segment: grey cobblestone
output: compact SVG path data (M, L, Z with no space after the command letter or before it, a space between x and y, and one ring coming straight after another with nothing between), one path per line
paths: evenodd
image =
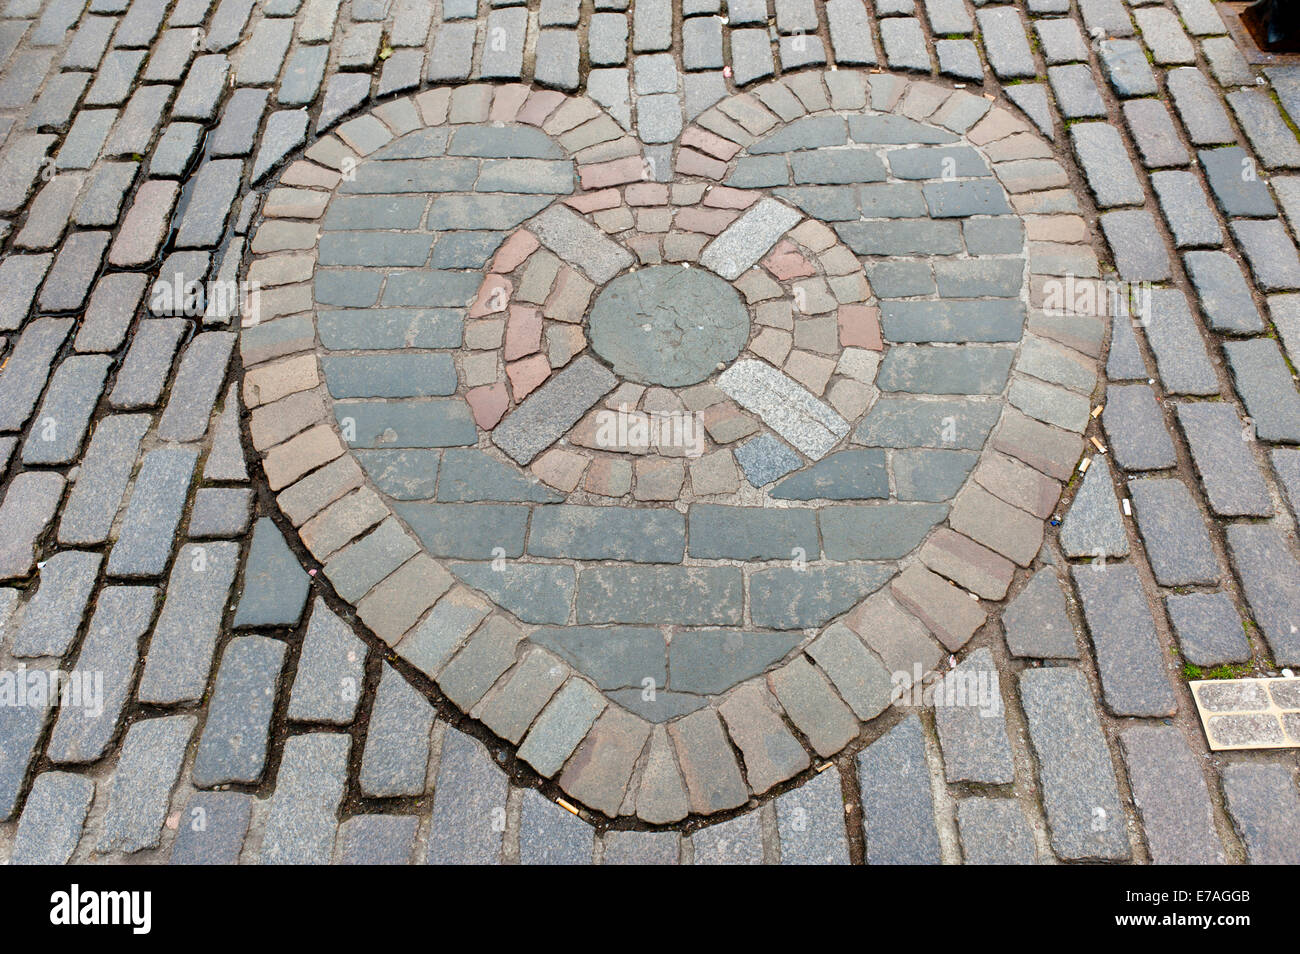
M310 621L300 654L287 712L288 719L305 722L321 722L342 725L350 723L355 715L361 694L367 650L366 645L318 598L314 603Z
M1165 586L1218 583L1220 573L1204 523L1186 486L1179 480L1145 479L1131 482L1129 488L1135 508L1137 521L1156 580Z
M266 864L327 864L331 858L338 825L337 812L344 793L350 738L343 734L314 733L290 737L285 743L274 795L271 800L261 847L261 863Z
M106 540L126 490L141 441L150 423L148 415L112 415L101 420L93 431L88 448L82 460L80 472L64 506L58 529L58 542L67 545L85 545L101 543Z
M922 727L919 719L913 714L865 749L857 758L867 849L867 864L939 864L942 858L935 819Z
M1251 655L1251 647L1244 634L1240 617L1234 604L1225 593L1200 593L1172 594L1165 598L1166 607L1183 656L1192 664L1198 666L1214 666L1247 660Z
M132 852L155 847L159 844L170 801L171 791L177 780L186 748L196 723L193 716L173 716L164 718L144 720L133 724L127 733L109 792L109 805L97 847L99 852L114 851Z
M385 668L368 728L359 777L360 786L367 795L377 797L423 794L425 788L425 778L434 713L429 703L392 669Z
M163 447L147 452L138 473L116 542L110 551L107 569L108 575L118 577L156 577L162 575L170 556L171 544L185 504L198 454L194 448Z
M1203 484L1211 510L1222 516L1270 516L1273 508L1263 477L1252 455L1250 444L1242 438L1246 425L1230 405L1215 403L1181 403L1176 406L1178 421L1187 439L1192 458Z
M69 861L82 837L84 822L92 801L95 785L91 779L65 772L45 772L36 777L16 830L13 848L9 861L10 865L62 865Z
M154 630L145 667L137 693L141 701L164 704L198 700L204 693L225 611L226 601L238 567L239 549L235 543L221 542L198 545L191 544L180 549L169 580L164 603Z
M28 600L21 621L14 632L11 652L18 657L63 657L74 642L96 580L102 559L101 555L82 551L63 551L48 558L40 568L40 586L35 595Z
M251 796L234 792L194 792L182 814L170 858L171 864L189 864L230 865L238 862L250 821L253 800Z
M117 721L128 700L138 662L140 642L153 615L157 592L153 587L110 587L100 591L96 599L96 608L80 650L76 664L80 672L103 673L103 704L100 713L82 712L72 708L61 709L47 748L47 754L52 761L60 764L93 762L103 756L116 732Z
M419 817L407 815L362 815L350 819L341 826L339 833L339 861L343 864L382 865L403 865L409 863L415 847Z
M552 802L533 789L525 789L523 797L519 834L519 861L525 865L578 865L591 863L594 850L594 830L586 822Z
M1264 326L1240 267L1229 255L1221 251L1188 252L1183 259L1198 295L1198 302L1213 330L1230 334L1262 332Z
M434 803L430 826L427 861L432 864L498 864L501 858L505 813L508 788L507 779L480 744L471 737L449 728L443 738L437 779L434 786Z
M997 670L988 648L981 648L970 655L935 688L935 717L946 777L950 783L964 781L1006 785L1014 780L1014 766L1006 728Z
M1109 752L1083 674L1070 668L1027 669L1020 674L1020 694L1039 768L1039 776L1053 850L1063 859L1109 858L1127 859L1131 852Z
M1080 596L1096 655L1106 705L1118 715L1167 716L1176 712L1176 699L1169 679L1168 668L1138 576L1131 565L1095 565L1072 567L1072 577Z
M849 864L849 857L840 773L831 766L805 785L778 798L776 803L782 865L835 864Z
M964 859L967 864L1035 864L1037 853L1032 832L1021 808L1014 800L984 797L968 797L959 801L957 811L958 825Z
M1240 577L1245 595L1258 625L1268 642L1275 662L1280 665L1296 665L1300 660L1300 636L1292 626L1298 612L1297 596L1300 592L1300 565L1288 547L1286 539L1276 526L1264 524L1233 524L1228 527L1227 538L1230 555Z
M259 635L235 638L227 646L215 680L207 718L199 743L194 764L194 781L200 788L235 782L254 783L260 779L265 766L271 720L276 702L276 690L286 651L285 643Z
M234 619L235 627L290 626L297 623L306 605L309 580L271 519L263 517L256 522L244 574L244 587Z
M1282 764L1235 764L1223 769L1223 787L1229 813L1245 845L1248 861L1253 864L1295 864L1299 853L1294 835L1300 830L1300 802L1292 769Z
M1147 340L1154 353L1161 381L1166 391L1175 394L1210 395L1219 393L1218 379L1209 360L1201 334L1193 319L1185 296L1179 289L1153 289L1150 298L1150 316L1144 327Z

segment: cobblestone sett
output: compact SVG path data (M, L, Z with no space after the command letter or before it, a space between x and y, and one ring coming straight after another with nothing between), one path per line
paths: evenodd
M1263 323L1239 265L1228 255L1221 251L1188 252L1183 259L1197 292L1199 305L1212 329L1221 333L1238 334L1257 333L1263 331Z
M10 652L17 657L64 657L74 642L102 561L101 554L74 551L63 551L48 558L39 568L40 584L35 595L29 598L20 622L14 631Z
M53 762L62 764L92 762L103 756L115 735L117 720L128 700L138 660L140 642L153 614L157 591L151 587L107 587L98 594L95 609L77 659L78 672L103 674L102 711L97 713L62 707L49 741L47 754Z
M10 865L63 865L69 861L83 835L83 826L92 801L95 787L93 780L75 774L59 772L43 772L35 778L16 829L9 861Z
M197 721L193 716L173 716L165 718L144 720L133 724L127 732L109 793L109 803L97 845L97 852L117 851L132 852L158 847L169 806L172 789L177 781L185 751Z
M1042 539L1042 524L1030 515L1000 500L979 487L968 485L958 497L952 509L950 524L953 529L994 550L1022 566L1027 566L1037 553Z
M605 394L618 383L611 372L586 355L575 361L540 387L502 421L492 432L492 441L518 463L527 464L565 433Z
M832 766L804 785L781 796L775 803L782 865L849 865L848 844L840 772Z
M1007 605L1002 618L1008 648L1014 656L1042 658L1080 658L1072 622L1066 608L1066 598L1056 571L1050 567L1045 567L1036 572L1024 589Z
M708 559L756 560L763 559L788 559L796 549L815 559L819 552L815 513L810 510L747 508L695 503L689 511L690 552L692 556Z
M1097 455L1092 460L1092 465L1086 473L1061 525L1060 544L1067 556L1101 558L1126 556L1129 551L1128 541L1114 489L1114 478L1109 465L1104 457Z
M431 819L426 861L431 864L495 864L500 862L504 826L498 823L504 819L509 782L479 742L462 733L449 728L443 737Z
M920 566L911 566L893 580L891 591L894 598L921 621L947 648L953 651L959 650L983 624L987 615L967 593Z
M1171 275L1171 265L1168 253L1164 246L1153 215L1146 210L1124 210L1107 213L1099 218L1100 224L1114 255L1117 270L1124 281L1167 281Z
M959 800L957 808L957 819L963 855L966 864L986 865L1033 864L1037 862L1037 851L1033 835L1021 806L1015 800L986 797L969 797Z
M951 342L958 343L1015 341L1019 339L1024 321L1024 307L1019 301L987 299L983 300L911 301L889 301L882 305L882 331L887 342Z
M1038 770L1052 848L1064 860L1103 859L1123 860L1130 857L1131 851L1111 760L1083 674L1071 668L1026 669L1019 677L1021 699L1038 764Z
M634 510L618 508L561 505L535 508L527 551L534 556L586 560L606 559L650 563L679 563L684 555L686 523L681 514L669 509ZM789 557L786 550L781 558Z
M1196 153L1218 206L1226 216L1269 216L1277 214L1277 207L1264 182L1257 176L1250 178L1243 176L1243 170L1249 169L1253 160L1242 148L1234 147L1220 149L1202 150ZM1232 141L1232 135L1229 131L1227 141Z
M607 705L605 698L587 683L572 677L548 703L530 729L518 751L518 756L547 778L557 774L585 736L597 718Z
M831 626L807 647L808 654L826 673L840 694L861 720L866 721L876 716L889 705L892 695L892 684L889 674L853 631L840 623Z
M1004 784L1013 781L1014 769L1006 730L996 666L988 648L981 648L970 655L935 688L935 714L946 777L949 782L965 781Z
M1122 731L1120 739L1136 804L1141 815L1148 849L1154 864L1223 864L1224 856L1216 831L1212 807L1198 760L1176 727L1135 726Z
M524 551L524 539L530 511L528 507L506 505L402 503L397 506L397 512L409 525L431 555L464 559L491 559L500 555L495 551L502 550L507 558L519 557Z
M597 719L586 738L578 745L560 777L560 786L584 803L612 818L618 815L625 799L630 779L651 731L651 726L638 717L619 708L607 708Z
M243 589L234 619L234 627L291 626L299 621L307 599L309 580L278 529L269 518L263 517L256 521L244 571Z
M985 598L1000 600L1004 598L1014 576L1014 564L972 540L949 529L942 528L927 540L920 553L920 559L928 568Z
M1230 224L1231 231L1249 266L1257 286L1264 292L1286 291L1300 288L1300 254L1279 218L1259 221L1237 220Z
M393 670L385 666L368 727L358 779L362 792L372 797L416 796L424 793L434 711L427 701Z
M821 458L847 433L848 425L839 415L790 378L761 362L742 358L729 367L718 380L717 386L743 407L755 414L797 448L815 459Z
M158 435L168 441L192 441L201 438L207 430L211 413L225 376L226 369L235 340L233 334L222 332L207 332L198 336L187 346L174 381L170 398L159 423Z
M31 415L48 379L54 359L73 323L69 318L39 318L26 326L9 356L0 377L0 431L19 431Z
M37 753L37 748L53 709L44 705L7 705L0 708L0 737L6 741L0 752L0 820L8 821L13 818L17 810L20 791L26 779L29 766ZM29 671L46 671L49 664L29 666Z
M306 722L323 722L341 725L351 722L356 712L362 687L367 650L365 644L318 598L315 602L300 654L287 712L288 719Z
M872 505L833 505L822 509L819 515L825 555L831 560L886 559L899 559L916 547L931 528L948 515L947 504L919 504L885 503Z
M911 714L862 752L857 758L868 864L937 864L941 862L941 852L930 786L930 773L925 754L925 744L920 719Z
M1177 403L1176 412L1179 423L1187 439L1193 462L1202 481L1211 510L1222 516L1269 516L1274 509L1261 473L1251 451L1251 444L1242 438L1247 426L1229 404L1207 403Z
M1233 601L1226 593L1202 593L1172 594L1165 597L1166 608L1182 654L1194 666L1216 666L1228 663L1245 661L1251 657L1251 648L1243 630L1241 618Z
M1162 586L1180 586L1217 583L1221 576L1204 522L1186 485L1179 480L1142 479L1133 481L1128 485L1135 509L1137 522L1155 578Z
M791 721L805 737L819 755L829 757L845 746L858 732L858 724L851 711L839 697L826 677L803 658L798 656L785 666L770 673L767 678L769 687L780 703Z
M1296 836L1300 831L1300 803L1292 770L1283 764L1234 764L1223 768L1223 787L1228 810L1235 827L1245 844L1248 862L1252 864L1295 864L1300 856Z
M409 815L362 815L350 819L341 826L338 839L338 862L342 864L371 865L409 865L414 850L420 818Z
M1207 355L1203 339L1192 317L1185 295L1176 289L1156 289L1151 292L1149 319L1144 328L1148 342L1154 352L1160 377L1166 391L1175 394L1209 395L1218 393L1219 389L1217 377Z
M1150 387L1143 385L1108 386L1102 421L1116 463L1126 471L1161 470L1176 465L1175 451L1158 404Z
M554 803L533 789L525 789L522 802L519 835L519 861L525 865L571 865L592 864L596 831L582 819Z
M737 569L722 567L611 567L589 567L580 572L576 614L580 623L675 623L683 625L735 625L741 622L743 598L741 576Z
M312 733L286 739L274 794L271 798L262 842L260 860L262 864L327 864L331 859L338 825L337 814L344 792L351 739L346 734Z
M194 781L197 786L206 787L234 782L253 783L259 780L264 769L272 717L276 702L276 688L284 662L286 647L281 641L259 636L234 638L227 646L215 680L208 714L195 758Z
M769 251L779 238L799 222L799 214L773 199L762 199L732 224L706 247L700 259L701 264L730 280L735 280Z
M1168 672L1168 663L1162 650L1137 572L1131 565L1115 564L1094 566L1073 566L1071 575L1079 594L1097 658L1103 696L1109 709L1119 715L1150 716L1170 716L1176 711L1177 703Z
M43 401L36 414L35 425L24 445L23 460L25 464L68 464L77 457L89 425L89 419L100 397L109 369L110 359L101 355L71 356L62 363L52 376Z
M174 357L186 330L186 322L182 319L143 319L135 330L129 350L118 372L115 384L109 396L110 405L117 410L135 410L156 407L166 386Z
M576 585L576 572L570 567L521 564L508 565L502 570L491 564L461 563L450 567L453 573L466 584L482 591L495 603L525 622L534 623L563 623L568 619Z
M517 667L473 710L474 715L501 737L517 744L532 721L563 681L566 671L557 658L540 649L526 651Z
M1256 622L1266 639L1278 665L1295 665L1300 662L1300 636L1295 627L1300 597L1300 565L1292 553L1282 532L1276 525L1260 524L1232 524L1227 529L1228 548Z

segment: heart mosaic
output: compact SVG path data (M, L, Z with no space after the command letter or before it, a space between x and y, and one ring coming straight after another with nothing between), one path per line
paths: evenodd
M360 620L466 713L518 747L519 757L590 809L660 824L736 808L840 750L916 681L960 649L986 618L978 598L1002 599L1016 568L1032 561L1088 420L1092 359L1068 349L1086 331L1034 308L1068 257L1048 236L1065 176L1046 143L1010 110L969 92L880 73L807 73L726 99L694 120L674 147L672 170L657 169L623 127L588 98L519 86L471 85L394 100L342 124L284 170L264 198L246 277L262 288L241 337L250 437L281 509L340 597L355 606Z

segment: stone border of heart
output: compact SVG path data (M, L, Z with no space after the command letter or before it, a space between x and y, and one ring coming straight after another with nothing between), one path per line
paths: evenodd
M653 724L612 702L580 673L526 640L523 631L478 591L458 581L382 501L343 439L319 366L312 280L321 216L343 176L387 142L416 130L474 123L522 123L541 128L575 164L584 190L573 200L645 181L639 145L591 99L513 84L438 88L385 102L320 138L280 174L262 209L246 277L266 283L240 337L250 440L280 508L335 589L376 637L433 680L451 703L518 748L518 757L577 801L612 818L629 814L656 826L736 809L843 750L897 697L891 674L920 672L926 681L985 624L988 602L1004 599L1017 567L1028 567L1039 552L1044 527L1082 451L1091 393L1080 393L1077 370L1094 371L1101 346L1095 319L1040 312L1050 284L1069 274L1092 280L1101 275L1086 233L1075 235L1067 174L1041 136L1009 108L965 90L890 74L838 71L799 74L729 97L694 119L678 141L673 180L722 187L749 145L798 118L835 114L892 114L952 132L986 157L1027 231L1027 312L1001 414L948 514L902 562L902 570L775 666L672 722ZM569 229L578 215L558 201L566 216L551 227Z

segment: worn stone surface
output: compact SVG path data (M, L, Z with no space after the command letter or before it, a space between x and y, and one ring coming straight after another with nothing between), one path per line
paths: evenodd
M906 718L857 756L868 864L939 864L942 858L935 820L921 721L914 715Z
M1212 807L1198 761L1178 730L1172 727L1134 726L1121 733L1120 738L1137 807L1142 816L1147 845L1154 864L1222 864L1224 859L1222 847L1216 834Z
M1026 669L1019 677L1020 696L1039 767L1039 776L1053 850L1063 859L1126 859L1131 851L1109 751L1102 733L1084 676L1073 668Z

